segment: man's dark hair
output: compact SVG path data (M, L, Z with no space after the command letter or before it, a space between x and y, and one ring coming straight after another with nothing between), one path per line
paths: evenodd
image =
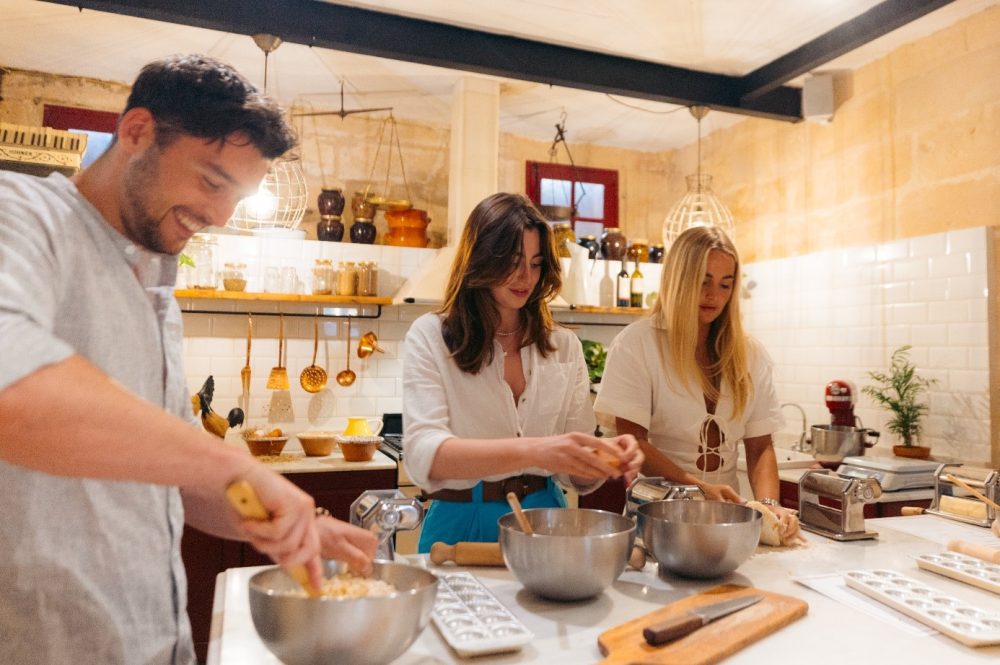
M281 109L274 100L260 92L256 87L229 65L205 55L174 55L152 62L144 67L133 85L125 110L147 108L156 120L157 144L164 148L182 133L219 142L230 139L234 133L242 133L269 160L286 153L296 142L293 132L285 120Z

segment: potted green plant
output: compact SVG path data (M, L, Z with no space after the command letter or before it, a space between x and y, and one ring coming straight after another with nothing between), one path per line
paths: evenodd
M595 384L600 382L603 375L607 352L604 346L599 342L585 339L581 340L583 352L588 369L588 373L591 384Z
M920 377L908 356L911 346L905 345L895 350L891 357L891 364L888 373L874 371L868 372L868 376L876 384L863 387L863 393L872 398L876 403L890 411L892 415L886 426L888 430L901 438L902 445L894 446L893 451L897 456L917 458L928 458L930 451L929 447L915 445L922 429L921 419L928 412L928 406L921 398L937 381Z

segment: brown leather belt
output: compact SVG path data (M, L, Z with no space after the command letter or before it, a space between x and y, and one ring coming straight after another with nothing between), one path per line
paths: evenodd
M519 500L528 495L546 489L548 477L529 474L518 475L498 481L483 481L482 486L482 498L483 502L492 501L505 501L508 493L513 492ZM425 493L421 497L425 499L458 502L471 502L473 498L473 489L460 490L443 489L429 494Z

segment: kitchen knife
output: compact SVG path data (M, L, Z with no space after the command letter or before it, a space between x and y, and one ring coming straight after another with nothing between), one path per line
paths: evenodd
M655 646L686 636L710 622L750 606L762 600L765 596L758 594L712 604L696 608L669 620L644 628L643 635L648 644Z

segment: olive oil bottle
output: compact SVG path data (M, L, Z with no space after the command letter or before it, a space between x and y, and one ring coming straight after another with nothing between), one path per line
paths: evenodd
M630 278L630 306L634 308L643 308L644 293L644 277L639 267L639 262L637 259L634 264L634 269Z

